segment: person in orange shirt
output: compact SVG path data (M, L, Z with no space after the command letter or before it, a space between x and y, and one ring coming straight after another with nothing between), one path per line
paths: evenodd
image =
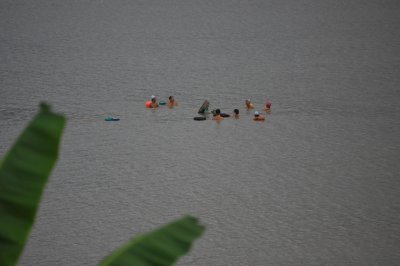
M259 115L261 114L257 111L254 113L254 117L253 120L256 121L265 121L265 117Z
M175 100L173 96L169 96L169 100L167 105L172 108L173 107L178 105L176 100Z
M220 109L216 109L215 112L215 117L214 115L213 120L218 121L216 122L221 121L225 119L221 116Z
M245 105L247 109L254 109L254 107L253 103L251 103L250 99L248 99L245 101Z

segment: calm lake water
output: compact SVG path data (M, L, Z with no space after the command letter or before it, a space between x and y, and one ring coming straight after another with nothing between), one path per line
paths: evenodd
M400 1L309 1L305 0L263 1L183 1L16 1L0 0L0 154L4 154L27 123L37 111L39 102L44 100L68 117L59 160L45 191L35 225L19 265L95 265L114 249L132 237L187 214L199 217L208 228L203 237L195 243L189 255L180 260L178 265L202 266L220 265L397 265L400 260L400 15ZM210 100L211 107L230 113L236 107L242 112L239 120L227 119L219 123L210 120L199 122L192 120L204 99ZM252 114L244 111L244 101L250 97L259 111L268 98L273 102L273 110L264 123L252 122ZM144 109L144 103L153 94L162 100L173 94L179 103L177 108ZM103 121L108 116L120 117L121 121L112 123Z

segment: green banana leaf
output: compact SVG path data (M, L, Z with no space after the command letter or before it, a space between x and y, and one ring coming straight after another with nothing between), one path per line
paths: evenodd
M199 224L196 218L189 216L187 216L182 218L153 231L135 238L125 245L118 249L101 263L101 266L151 266L156 265L163 266L172 265L177 261L179 257L187 253L191 247L192 241L201 236L205 228Z
M42 193L51 171L57 159L60 141L65 122L65 117L51 112L49 106L45 104L41 104L40 111L17 140L6 156L2 160L0 168L0 265L5 266L16 265L21 254L31 229Z

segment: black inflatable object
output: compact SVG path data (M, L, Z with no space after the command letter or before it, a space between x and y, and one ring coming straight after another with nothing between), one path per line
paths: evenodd
M220 113L220 116L225 118L230 117L230 115L225 113ZM212 110L211 113L214 115L212 116L216 116L216 110Z
M201 121L206 120L206 117L194 117L193 119L197 121Z

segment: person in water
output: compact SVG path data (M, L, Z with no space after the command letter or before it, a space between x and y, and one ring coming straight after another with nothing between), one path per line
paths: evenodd
M247 109L254 109L254 107L253 103L251 103L250 99L248 99L245 101L245 105Z
M259 115L261 114L257 111L254 113L254 117L253 120L256 121L265 121L265 117Z
M239 118L239 110L238 109L234 109L233 112L234 113L233 116L236 120L237 119Z
M159 105L155 96L153 94L151 97L151 101L150 108L155 108L159 107Z
M215 116L214 114L213 120L218 121L224 120L224 119L221 115L220 109L216 109L215 112Z
M266 113L270 113L272 108L272 102L271 101L267 101L266 103L266 107L263 109Z
M173 107L178 105L176 100L175 100L173 96L169 96L169 100L167 105L170 107Z

